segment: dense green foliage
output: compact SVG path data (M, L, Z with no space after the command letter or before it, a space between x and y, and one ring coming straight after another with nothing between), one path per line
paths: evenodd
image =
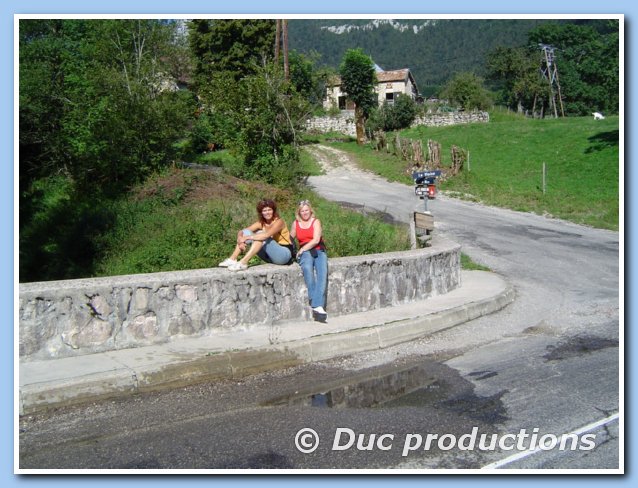
M361 49L350 49L345 53L339 69L343 92L347 93L349 99L364 110L368 110L374 106L376 102L376 97L374 91L377 81L373 63L370 57L364 53Z
M488 75L496 82L497 101L503 105L521 112L527 110L534 114L543 111L546 102L552 94L548 82L544 81L539 70L539 54L537 50L532 50L526 47L498 47L490 53L487 62Z
M232 173L236 176L285 185L295 184L299 177L297 134L311 111L306 98L313 93L312 63L300 56L293 56L292 80L286 80L282 66L273 62L275 22L271 20L194 20L189 23L190 43L195 62L196 90L202 104L190 147L197 150L203 144L229 148L237 157L238 164L232 168Z
M23 20L19 23L20 84L19 88L20 160L20 277L24 279L63 277L90 270L96 251L95 240L112 222L108 201L154 172L173 163L177 155L176 140L184 136L194 109L194 99L191 93L175 91L170 81L179 78L183 48L174 38L175 24L146 20Z
M542 26L530 32L530 42L549 44L555 48L556 60L560 77L560 83L565 113L569 115L588 115L595 110L607 113L619 113L619 42L618 21L608 21L603 34L591 27L567 24L555 30Z
M194 77L199 88L205 89L213 75L221 72L226 73L236 82L246 75L253 74L256 67L271 59L274 55L273 49L275 36L275 20L262 19L197 19L189 22L189 41L195 62Z
M559 25L544 25L530 31L528 47L499 47L490 54L487 65L488 73L499 89L499 101L520 112L538 115L549 109L548 101L552 90L557 98L560 89L562 108L566 115L587 115L594 111L617 113L619 109L619 37L617 21L608 21L597 30L590 26L569 24ZM546 44L550 63L549 67L542 51L537 48ZM539 64L545 69L545 76L540 75ZM549 80L554 79L553 87Z
M192 95L165 88L164 84L170 79L169 64L162 61L173 56L175 46L172 42L172 25L142 20L119 21L103 20L84 21L60 20L20 20L20 125L21 191L28 191L30 182L39 177L63 172L72 177L77 189L91 192L108 188L118 191L171 162L175 156L174 141L183 135L194 105Z
M318 107L322 106L323 99L325 95L327 81L332 72L331 70L317 67L318 58L318 54L314 52L309 55L302 54L295 51L289 53L290 75L290 81L296 92L309 102L313 106Z
M472 73L459 73L447 83L441 94L443 98L447 99L450 103L467 111L476 110L486 110L492 107L493 102L489 93L485 88L481 78Z
M99 252L96 240L112 226L116 218L107 199L85 195L78 195L69 179L63 176L51 176L34 181L30 190L28 198L21 199L20 212L21 217L19 239L19 278L21 282L70 278L93 275L94 261ZM23 216L29 216L28 220L23 220Z
M267 182L287 186L295 183L299 176L297 136L310 111L307 102L299 96L284 78L281 69L271 64L257 70L255 75L244 77L231 88L227 79L216 77L214 86L209 89L217 95L211 103L210 110L213 115L225 119L232 132L225 133L226 145L232 149L237 156L242 158L243 164L237 167L233 174L249 179L260 179Z

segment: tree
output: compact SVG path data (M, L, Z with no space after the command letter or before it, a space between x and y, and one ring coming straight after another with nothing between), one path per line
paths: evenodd
M375 89L377 81L373 62L369 56L363 53L360 48L347 50L344 56L339 70L341 78L342 88L349 98L355 105L355 115L357 139L357 143L360 145L364 143L365 137L364 127L365 123L365 119L369 110L376 105L376 100Z
M441 95L443 98L447 98L450 102L454 103L466 110L487 110L492 104L491 95L483 85L483 79L472 73L458 73L454 78L447 83Z
M19 26L19 68L20 72L19 101L20 192L27 191L34 180L58 172L68 161L65 145L60 133L60 128L66 107L64 93L65 77L65 68L72 62L71 53L63 47L69 43L67 31L68 24L62 19L34 20L29 21L21 20Z
M601 31L589 26L569 24L547 24L530 31L529 40L531 44L549 44L555 48L555 60L560 75L561 91L566 113L576 115L586 115L596 110L606 112L617 112L619 108L619 37L617 20L610 20L607 24L607 28Z
M197 92L202 102L206 119L202 125L204 130L212 127L217 133L213 135L238 156L242 163L233 169L235 175L251 179L258 179L282 185L288 185L294 181L298 167L297 133L309 114L308 105L291 84L291 77L303 85L304 69L295 70L294 76L288 69L287 34L287 21L249 20L195 21L190 25L191 46L198 72ZM283 42L283 66L279 61L279 46Z
M209 79L213 73L228 72L236 82L243 77L254 74L256 67L262 65L264 60L272 60L276 25L275 20L263 19L200 19L189 22L189 36L191 47L195 60L195 78L198 86L206 86Z
M499 47L490 53L487 59L487 70L489 78L497 83L500 88L500 101L509 107L520 112L530 110L534 113L540 101L547 99L549 95L547 82L542 80L539 67L540 67L538 50L533 50L521 47L515 48Z
M309 55L300 54L296 51L291 51L289 56L290 64L290 82L296 91L314 106L322 106L324 96L328 77L334 75L334 71L327 68L317 68L316 66L319 56L316 52Z
M174 90L172 58L178 50L175 44L176 23L153 20L97 20L63 19L49 20L23 19L19 25L20 218L19 222L20 280L62 279L87 275L99 250L100 235L114 220L109 200L149 174L174 162L177 154L175 142L184 135L194 109L194 101L188 93Z
M174 141L184 133L189 118L188 97L174 90L167 61L172 55L175 25L154 20L64 20L44 21L27 19L20 21L20 131L22 188L26 190L33 179L62 172L73 178L76 190L90 192L107 189L121 191L150 172L171 163L175 156Z
M236 170L236 175L249 179L258 179L283 186L287 186L294 183L297 175L298 161L298 134L309 114L309 107L307 102L291 88L280 66L270 63L256 69L256 73L237 82L228 79L224 82L218 79L213 89L218 95L214 108L215 113L229 121L234 129L234 137L228 140L228 146L237 154L243 156L244 165Z

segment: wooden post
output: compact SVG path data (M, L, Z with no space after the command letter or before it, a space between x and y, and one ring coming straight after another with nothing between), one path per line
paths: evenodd
M544 161L542 164L542 191L544 195L546 192L546 164Z

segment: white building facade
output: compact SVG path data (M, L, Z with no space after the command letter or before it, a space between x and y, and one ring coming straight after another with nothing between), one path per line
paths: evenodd
M377 85L375 89L378 96L378 101L379 105L386 103L392 104L401 93L409 96L416 101L419 97L418 88L410 70L405 69L386 71L379 71L376 73L377 79ZM347 94L342 91L341 81L339 77L335 77L327 88L326 97L323 102L323 106L327 110L334 108L338 108L341 110L350 110L354 109L353 103L347 99Z

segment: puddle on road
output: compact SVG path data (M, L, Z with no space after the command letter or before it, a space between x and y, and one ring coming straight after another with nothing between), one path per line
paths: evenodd
M396 367L383 367L322 383L271 400L266 404L275 405L284 404L334 408L367 408L390 401L419 389L426 388L436 382L436 378L430 373L426 364L420 364L398 370Z
M400 368L388 365L328 382L315 385L270 400L264 405L299 405L320 408L376 408L427 407L445 411L491 424L500 423L508 419L506 408L502 400L505 391L486 397L477 396L474 391L474 385L455 370L445 365L431 361L424 361L411 366ZM482 379L496 375L496 373L480 372L469 376L478 376Z

